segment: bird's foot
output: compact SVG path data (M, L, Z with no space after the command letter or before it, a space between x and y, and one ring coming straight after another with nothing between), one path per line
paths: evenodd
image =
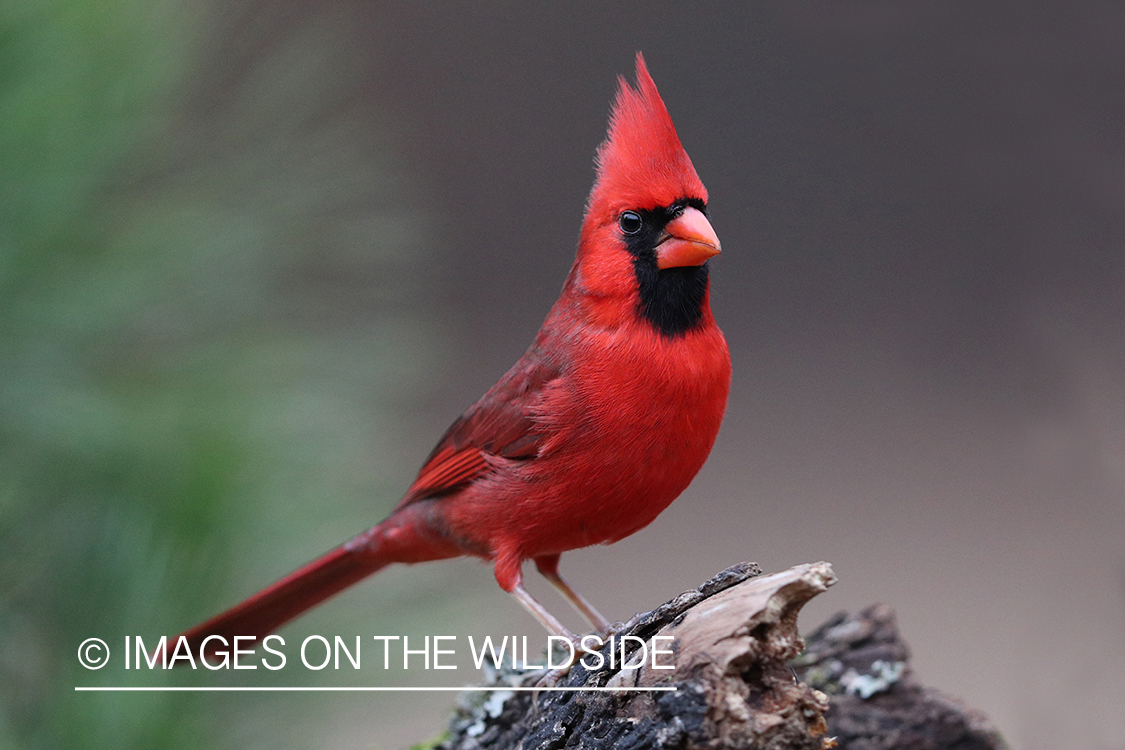
M620 621L616 621L608 625L601 634L604 640L608 640L609 638L630 632L640 621L643 613L638 613L625 622Z
M571 636L567 639L568 647L560 644L557 652L561 657L561 663L557 663L554 659L549 660L552 665L558 664L549 669L535 682L534 686L543 688L555 687L568 675L575 664L586 655L595 654L604 642L604 638L600 640L594 639L595 645L589 643L590 637ZM582 644L585 639L587 645Z
M546 671L536 681L533 686L536 688L544 689L555 688L568 675L572 665L566 665L566 666ZM537 690L534 696L538 697L539 694Z

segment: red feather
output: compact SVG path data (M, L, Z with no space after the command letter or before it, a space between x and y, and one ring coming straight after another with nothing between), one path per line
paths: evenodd
M637 88L632 88L623 76L618 78L619 87L610 117L608 136L597 152L598 175L587 205L587 213L606 211L614 214L625 209L668 205L678 198L693 196L707 201L708 195L680 141L671 118L639 52L636 59Z
M731 366L726 343L710 312L706 258L718 252L718 242L703 215L707 196L641 57L638 53L636 89L621 79L605 143L598 149L596 181L587 204L576 259L562 291L530 348L512 368L447 430L390 518L237 606L185 633L194 648L208 634L261 636L365 576L392 562L416 562L468 554L492 561L500 587L514 593L550 630L566 630L522 589L521 565L530 558L598 625L604 621L556 575L558 554L593 544L615 542L648 524L683 491L703 464L717 435L727 399ZM652 234L633 238L622 216L630 211ZM656 259L664 242L681 245L659 268Z

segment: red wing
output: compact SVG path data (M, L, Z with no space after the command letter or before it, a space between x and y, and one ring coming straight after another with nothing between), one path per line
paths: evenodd
M422 498L438 496L456 491L491 471L490 455L513 460L524 460L534 458L547 435L531 413L531 405L542 388L558 376L558 369L531 360L534 355L530 351L488 392L451 425L429 457L398 507L406 505Z
M461 488L487 471L489 467L485 454L479 448L468 446L458 449L448 445L442 445L423 467L399 507L422 497L435 496L448 493Z

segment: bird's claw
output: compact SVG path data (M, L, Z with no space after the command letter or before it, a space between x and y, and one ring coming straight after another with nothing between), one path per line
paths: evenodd
M596 649L583 646L581 637L574 636L567 639L572 648L568 649L570 656L559 666L546 671L533 685L538 688L554 688L568 675L575 664L585 655L598 653ZM609 626L611 630L620 622Z
M608 625L602 633L603 640L607 640L613 636L617 636L631 632L641 620L643 615L649 613L638 613L625 622L620 621L616 621Z
M566 666L546 671L534 684L535 688L554 688L568 675L572 664Z

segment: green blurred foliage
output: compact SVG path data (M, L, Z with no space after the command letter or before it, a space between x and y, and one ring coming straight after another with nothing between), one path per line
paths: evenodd
M424 258L402 184L371 121L377 121L349 80L348 18L335 10L310 11L302 24L272 23L261 8L128 0L58 0L0 5L0 748L157 748L267 744L291 730L254 724L238 729L240 703L186 694L75 694L74 685L119 684L131 676L117 669L92 672L79 668L74 654L82 639L98 635L117 648L125 634L173 633L246 591L356 531L354 517L377 521L396 499L386 441L398 412L416 396L434 349L423 319L404 312ZM216 739L225 721L230 737Z

